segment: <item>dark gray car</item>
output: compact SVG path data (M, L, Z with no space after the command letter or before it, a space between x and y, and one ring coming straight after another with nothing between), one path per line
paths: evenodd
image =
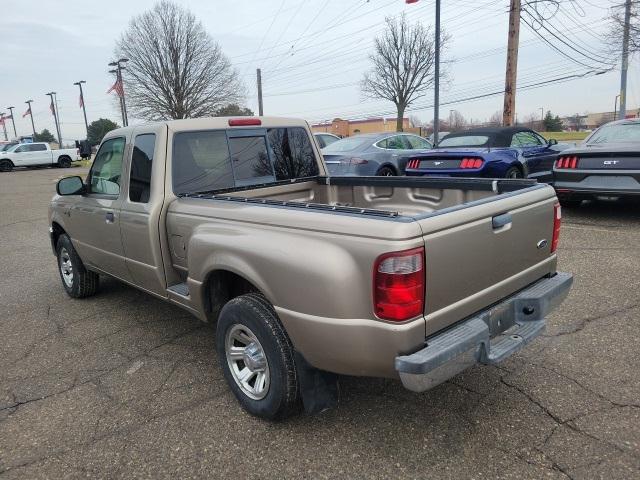
M322 149L323 156L330 175L389 176L404 175L406 164L410 156L416 153L429 150L433 147L427 140L414 134L404 133L387 132L381 133L362 134L342 139Z
M640 196L640 118L616 121L606 124L595 131L577 147L563 151L556 161L553 170L553 185L562 204L566 206L576 206L586 198Z

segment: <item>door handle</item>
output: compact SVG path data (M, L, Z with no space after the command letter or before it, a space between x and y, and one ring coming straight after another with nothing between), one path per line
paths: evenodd
M106 211L105 218L106 223L114 223L115 217L114 213L112 212L107 212Z
M498 229L503 227L512 223L512 217L510 213L506 213L499 215L492 218L492 225L494 229Z

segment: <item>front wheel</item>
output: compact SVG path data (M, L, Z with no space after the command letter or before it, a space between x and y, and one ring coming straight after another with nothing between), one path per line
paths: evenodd
M67 294L73 298L81 298L93 295L97 292L99 281L99 275L86 269L74 248L69 237L65 234L62 234L57 241L56 248L59 274L64 288Z
M510 167L505 174L505 178L515 179L519 178L523 178L523 175L521 170L517 167Z
M299 410L299 389L293 347L273 308L262 295L250 293L235 298L226 303L219 314L216 338L216 347L220 365L227 383L243 408L252 414L261 418L272 420L284 419Z
M386 166L381 168L380 168L376 174L378 176L394 176L397 174L396 173L393 168Z
M9 160L0 160L0 172L8 172L12 171L13 167L13 163Z

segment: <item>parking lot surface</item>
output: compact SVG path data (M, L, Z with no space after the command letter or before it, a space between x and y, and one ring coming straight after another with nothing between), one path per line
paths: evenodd
M279 424L258 420L243 412L226 386L214 352L215 329L183 311L111 279L102 279L100 294L86 300L71 300L63 291L47 236L47 207L58 177L85 170L36 169L0 174L0 366L0 478L212 478L625 478L640 478L640 210L637 204L599 203L564 212L559 269L575 274L574 288L566 302L548 318L547 334L498 367L476 367L429 392L417 395L403 389L398 381L361 378L342 378L340 407L318 416L300 416Z

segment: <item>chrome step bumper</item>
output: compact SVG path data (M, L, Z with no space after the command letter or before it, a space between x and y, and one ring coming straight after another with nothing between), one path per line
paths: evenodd
M555 276L542 279L496 305L479 313L447 330L428 339L426 347L413 354L395 357L395 366L405 387L410 390L420 392L432 388L476 363L495 364L516 352L542 333L545 327L545 316L565 300L574 279L571 274L558 272Z

